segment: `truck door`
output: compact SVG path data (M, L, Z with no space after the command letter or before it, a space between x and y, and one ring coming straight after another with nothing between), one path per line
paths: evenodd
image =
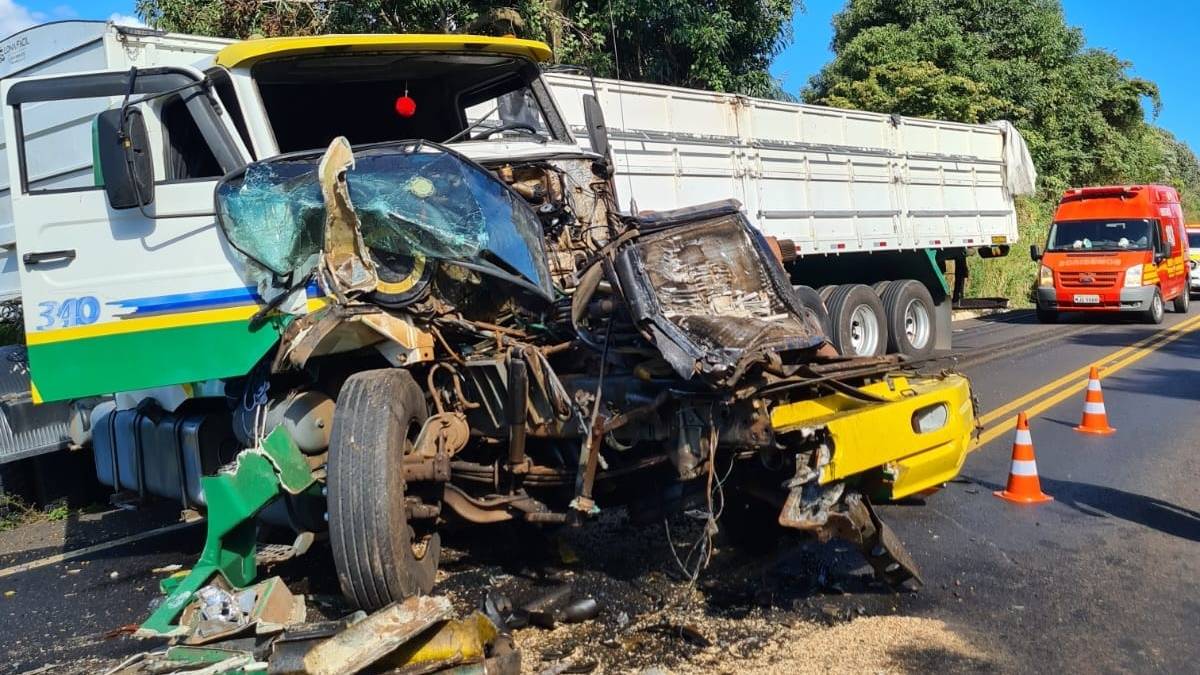
M245 374L277 338L273 327L251 331L245 319L256 311L255 296L242 277L240 260L228 245L215 220L213 194L218 177L246 163L246 148L201 73L179 67L6 80L0 85L18 258L34 400L57 400ZM145 126L142 138L128 138L139 158L149 154L152 176L144 174L141 197L146 203L115 206L105 190L129 176L105 177L100 152L120 148L122 137L101 122L120 118L124 124ZM49 175L45 159L55 153L77 154L72 175Z
M1160 288L1165 299L1173 298L1176 294L1179 287L1179 275L1176 268L1180 260L1180 243L1177 238L1173 221L1168 218L1155 221L1156 233L1155 240L1156 244L1157 270Z

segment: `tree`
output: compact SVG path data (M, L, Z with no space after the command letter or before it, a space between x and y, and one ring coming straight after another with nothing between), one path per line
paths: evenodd
M510 33L551 43L559 62L586 65L602 76L764 96L778 96L783 92L768 70L771 59L791 40L791 18L802 6L798 0L610 0L594 3L583 0L517 0L508 3L491 0L366 0L350 2L331 0L137 0L137 12L149 25L166 30L233 38L349 32L473 32Z
M1103 50L1085 49L1082 31L1067 25L1059 0L849 0L844 10L834 17L833 60L811 80L803 95L810 102L971 122L1004 118L1013 121L1026 136L1046 188L1053 193L1069 185L1166 179L1164 157L1169 144L1145 121L1147 101L1156 113L1161 101L1154 83L1128 75L1129 64ZM1176 152L1172 161L1190 161Z

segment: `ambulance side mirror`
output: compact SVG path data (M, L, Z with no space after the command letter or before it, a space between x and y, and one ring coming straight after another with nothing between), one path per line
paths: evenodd
M95 139L100 168L100 174L110 206L116 210L147 206L153 202L154 194L153 158L144 118L136 108L110 110L100 113L96 119Z
M1036 261L1040 261L1043 255L1038 245L1034 244L1030 246L1030 254L1031 260Z

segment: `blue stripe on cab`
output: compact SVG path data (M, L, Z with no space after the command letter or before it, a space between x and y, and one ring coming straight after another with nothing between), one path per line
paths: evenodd
M211 309L234 305L259 304L264 302L253 286L235 288L145 297L110 302L106 304L133 310L120 316L127 316L187 310ZM325 296L314 281L306 287L306 295L310 298Z

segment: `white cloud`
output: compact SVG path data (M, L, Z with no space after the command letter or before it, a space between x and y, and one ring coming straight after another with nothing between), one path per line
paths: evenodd
M31 11L26 7L12 0L0 0L0 36L7 36L43 21L47 18L43 13Z
M146 25L139 17L117 13L113 13L107 20L111 22L120 25L136 27L146 27ZM5 0L0 0L1 3Z

